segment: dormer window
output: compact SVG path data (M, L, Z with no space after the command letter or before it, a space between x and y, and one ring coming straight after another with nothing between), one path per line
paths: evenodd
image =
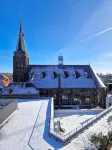
M44 78L46 76L45 72L42 72L41 74L41 78Z
M34 72L31 72L30 75L31 80L33 80L35 76Z
M75 72L74 74L74 78L77 78L77 76Z
M55 72L52 73L52 78L56 78L57 77L57 73Z
M85 78L88 78L88 73L86 71L84 74Z
M75 77L73 78L78 78L80 76L79 72L75 71L73 75Z
M33 73L32 77L32 81L34 79L35 75Z
M29 73L29 77L31 78L31 73Z
M63 78L67 78L69 75L67 71L64 71L63 76Z

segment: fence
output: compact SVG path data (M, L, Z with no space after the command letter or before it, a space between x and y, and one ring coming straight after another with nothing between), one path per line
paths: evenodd
M54 124L54 119L53 116L54 116L53 114L51 118L50 119L50 131L49 131L51 136L55 137L57 139L66 144L67 143L70 141L81 132L88 127L94 123L102 117L106 115L108 112L112 111L112 106L108 108L103 111L99 114L95 116L95 117L90 119L86 122L84 122L84 123L73 130L65 135L64 135L61 133L57 132L54 130L54 126L51 125ZM55 106L52 104L51 105L51 115L53 113L52 108L53 107ZM52 102L53 104L53 99Z

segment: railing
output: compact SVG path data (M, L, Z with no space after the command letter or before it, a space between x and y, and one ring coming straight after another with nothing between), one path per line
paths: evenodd
M51 114L52 117L50 119L50 135L54 137L62 142L66 144L67 143L70 141L81 132L89 126L96 122L98 120L102 117L106 115L106 114L112 110L112 106L106 109L99 114L97 115L93 118L92 118L85 122L81 125L76 128L65 135L54 130L54 124L53 126L54 122L54 114L53 114L54 112L52 110L52 106L54 109L53 101L52 99L51 106L51 112L52 116Z

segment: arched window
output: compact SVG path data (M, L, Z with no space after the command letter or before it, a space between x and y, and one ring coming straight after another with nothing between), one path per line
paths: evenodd
M91 104L91 100L90 97L86 97L86 104Z

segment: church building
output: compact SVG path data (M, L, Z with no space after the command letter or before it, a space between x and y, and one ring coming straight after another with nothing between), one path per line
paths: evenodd
M24 34L22 28L22 24L20 20L20 26L17 45L13 58L13 82L25 82L32 83L35 87L35 88L39 90L41 96L53 96L55 105L61 106L64 107L80 105L81 108L92 107L101 106L99 107L105 108L106 94L106 88L105 86L97 75L93 70L90 65L71 65L63 64L63 56L60 55L58 58L58 64L56 65L33 65L29 64L29 58L28 53L26 49L24 38Z

